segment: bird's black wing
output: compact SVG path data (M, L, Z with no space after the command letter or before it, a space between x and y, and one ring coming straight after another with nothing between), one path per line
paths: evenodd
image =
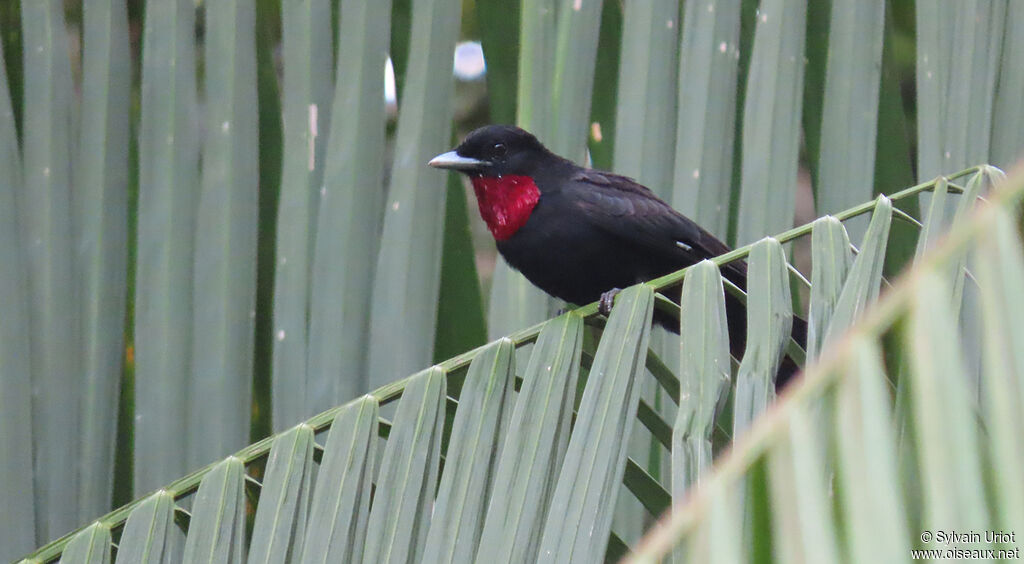
M628 177L589 169L580 171L572 179L573 200L592 224L603 231L676 264L676 268L682 268L701 260L723 254L732 249L695 223L678 212L648 189ZM745 274L745 264L739 263L734 267L738 273Z
M574 191L573 200L593 226L635 246L640 252L644 250L673 262L675 270L727 252L730 248L694 222L676 211L645 187L626 177L593 170L581 170L573 178L570 189ZM737 358L742 358L746 340L746 306L727 291L725 297L731 352ZM734 261L722 268L722 274L745 291L747 270L745 261ZM789 357L784 357L776 385L780 390L799 369ZM807 322L798 316L793 317L792 336L801 347L806 346ZM664 325L675 332L674 319Z

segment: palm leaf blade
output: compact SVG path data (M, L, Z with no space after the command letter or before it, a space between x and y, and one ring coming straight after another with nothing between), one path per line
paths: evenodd
M242 461L235 457L229 457L214 467L203 479L196 495L185 545L183 562L212 562L239 563L244 562L245 522L245 496L244 491L245 473Z
M285 562L301 553L305 529L308 517L314 442L312 428L302 424L277 437L271 450L260 494L260 502L257 508L247 562L260 563Z
M372 275L377 253L383 197L385 126L384 84L379 75L385 63L391 24L391 2L387 0L347 0L341 3L337 42L339 51L347 55L337 59L335 87L330 115L330 135L318 203L311 278L307 369L306 410L318 412L365 392L368 385L364 374Z
M524 383L516 402L509 427L517 431L508 435L500 452L495 474L495 483L504 485L493 493L487 510L476 561L517 562L536 559L546 516L554 488L553 480L561 468L567 443L582 349L583 321L578 315L568 313L546 323L538 338L523 376Z
M848 375L839 385L835 426L838 453L837 474L840 481L847 534L846 550L852 561L862 561L866 558L890 562L902 561L909 549L904 506L899 491L895 442L890 426L892 420L886 391L883 387L884 375L880 351L873 343L858 341L853 347L853 360L847 368Z
M182 453L186 452L186 434L178 431L180 422L186 420L188 391L191 378L193 251L195 218L197 201L199 144L196 120L195 48L192 39L195 15L194 4L188 0L152 0L147 2L143 50L139 144L139 188L135 310L135 412L134 487L137 494L148 492L184 473L189 467Z
M23 185L18 200L27 278L31 369L33 390L47 390L47 394L35 396L32 408L35 477L36 533L41 540L54 537L74 527L78 516L78 474L75 466L60 462L65 457L79 458L80 447L77 433L69 434L68 430L80 428L79 381L75 375L81 356L75 263L73 253L71 165L73 146L71 74L62 4L53 0L22 2L25 107L23 134Z
M649 286L641 285L626 289L618 298L601 341L580 406L579 413L552 498L551 509L540 545L539 562L593 562L602 559L606 546L604 541L610 533L612 512L598 510L607 506L615 499L625 466L630 434L641 389L639 374L643 374L654 301L653 292Z
M740 244L792 227L793 221L798 152L804 63L803 62L806 10L805 3L782 0L767 0L759 6L753 50L749 67L743 118L742 161L737 240Z
M423 165L438 153L437 148L446 146L451 136L451 97L455 83L451 75L452 55L459 22L458 13L460 2L452 0L413 0L412 26L409 61L402 98L404 111L399 115L396 134L395 157L391 170L391 185L385 206L379 254L377 258L371 309L368 365L371 389L392 381L395 375L410 373L432 361L439 290L445 204L445 174Z
M728 234L735 127L741 2L736 0L715 0L706 7L700 2L685 2L679 61L678 118L676 133L676 147L672 202L675 207L698 222L718 238L725 240Z
M333 420L316 484L302 548L302 561L325 563L343 561L357 561L361 559L365 538L378 430L378 403L372 396L364 396L345 406Z
M442 429L445 417L445 372L435 367L422 372L414 378L404 393L383 454L373 504L369 517L363 563L372 563L417 561L422 555L429 521L438 469Z
M509 424L514 393L514 348L510 340L504 339L491 344L474 358L463 386L453 425L445 466L438 489L423 557L423 562L470 562L476 553L491 490L495 486L494 477L497 460L492 454L499 451Z
M21 160L2 49L0 45L0 264L6 265L0 271L0 329L0 387L0 451L6 454L0 458L0 505L10 509L0 513L0 546L8 547L12 554L28 551L35 542L35 506L33 500L32 441L30 346L30 335L22 329L28 325L29 310L26 305L28 293L21 234L19 230L16 196L21 189Z
M61 558L61 563L72 564L106 564L110 562L110 548L111 538L109 529L98 523L94 523L74 536L70 541Z
M819 213L834 213L872 197L881 71L881 62L884 32L885 0L840 0L832 3L829 37L829 52L823 103L820 148L817 173L816 207ZM849 227L858 239L866 228L866 221L858 218Z
M979 526L984 529L988 521L981 485L981 470L978 464L978 447L976 421L965 398L969 397L963 369L963 359L955 343L958 332L950 307L941 306L950 289L935 273L927 274L913 300L914 316L908 339L913 350L911 391L915 418L914 427L924 494L924 529L936 530L941 522L953 527Z
M330 3L326 0L308 0L282 11L282 51L284 59L284 74L282 100L282 115L284 142L281 185L276 236L276 261L274 289L273 370L272 394L273 422L275 430L284 430L292 423L313 414L306 404L308 325L310 293L310 275L319 193L323 178L330 117L331 72L333 58L330 19Z
M812 426L812 416L800 408L790 411L787 436L771 454L768 461L772 503L772 523L778 543L774 548L777 556L781 561L840 562L831 515L831 500L826 487L825 460L821 438Z
M1017 2L1007 2L1006 11L1005 32L999 64L999 72L993 105L991 153L990 163L1005 169L1014 163L1024 151L1024 109L1020 103L1021 98L1024 94L1024 6Z
M1024 428L1024 350L1019 345L1024 339L1019 321L1024 313L1018 290L1024 286L1024 262L1016 222L1006 211L998 211L984 236L983 244L979 245L978 274L980 278L985 350L983 381L983 403L989 413L987 420L989 448L993 461L994 484L1000 493L995 514L996 522L1005 529L1024 522L1024 490L1016 469L1024 467L1024 452L1018 439Z
M127 289L128 233L127 219L128 207L130 114L121 109L130 105L131 85L131 54L126 6L122 0L89 2L85 15L84 30L82 123L76 174L75 207L77 214L76 238L80 241L78 256L82 269L82 305L84 382L82 403L83 425L82 453L83 457L80 497L80 518L90 519L108 510L112 493L116 423L108 414L115 411L120 388Z
M680 373L681 386L679 408L673 431L672 458L672 498L677 501L683 499L687 489L698 482L700 473L710 466L712 453L711 436L713 429L716 408L728 392L731 376L731 363L728 345L728 336L722 280L718 267L709 261L702 261L690 272L684 282L681 304L682 317L680 338L682 354Z
M206 87L205 106L209 123L203 143L201 185L195 234L198 242L195 251L193 336L188 449L190 467L196 467L241 448L248 442L252 389L258 195L257 99L254 0L230 0L206 4L206 24L210 30L205 43Z
M823 345L826 334L853 260L850 242L846 230L841 222L830 215L815 221L812 233L812 269L808 321L807 358L812 360L817 358Z
M886 247L891 224L892 210L892 203L885 195L880 195L859 252L851 267L835 305L823 342L825 348L834 339L838 338L862 313L865 308L876 300L880 289Z
M787 264L781 245L775 239L767 238L756 243L751 251L748 274L750 282L747 305L748 343L736 377L732 436L736 438L742 435L775 397L774 381L782 356L783 346L788 341L792 320L792 311Z
M175 561L176 552L179 559L183 539L174 524L174 497L165 491L159 491L149 497L128 516L118 547L116 563L162 564Z
M574 161L580 162L584 160L586 132L591 110L591 94L593 87L602 9L602 2L578 2L574 0L559 0L558 5L557 37L554 53L554 65L550 92L543 94L551 97L551 114L546 121L534 122L547 130L542 137L556 153L566 155Z

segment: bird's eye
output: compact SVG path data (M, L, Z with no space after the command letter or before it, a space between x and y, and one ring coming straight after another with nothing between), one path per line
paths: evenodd
M507 146L503 143L497 143L493 145L492 150L494 157L498 158L502 158L506 156L507 152Z

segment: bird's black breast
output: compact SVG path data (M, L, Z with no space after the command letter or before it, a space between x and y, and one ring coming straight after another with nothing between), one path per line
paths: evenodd
M581 305L597 300L602 293L613 288L621 288L656 277L676 269L672 262L665 261L641 246L603 230L589 219L584 209L576 205L563 194L543 194L526 224L509 239L497 242L497 247L507 262L542 290L562 300Z

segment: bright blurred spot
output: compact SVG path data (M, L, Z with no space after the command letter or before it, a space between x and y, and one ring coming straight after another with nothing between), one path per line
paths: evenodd
M454 75L460 80L469 81L476 80L482 77L486 71L486 66L483 52L481 44L477 41L465 41L457 44L455 50L453 68Z
M477 41L465 41L457 44L454 52L453 73L456 78L463 81L471 81L479 79L486 73L486 67L481 44ZM384 94L387 107L391 110L395 109L397 100L395 72L392 60L389 56L385 62L384 77Z
M390 107L395 105L397 100L395 75L394 68L391 58L389 56L386 60L384 76L385 83L384 86L384 91L386 104Z

